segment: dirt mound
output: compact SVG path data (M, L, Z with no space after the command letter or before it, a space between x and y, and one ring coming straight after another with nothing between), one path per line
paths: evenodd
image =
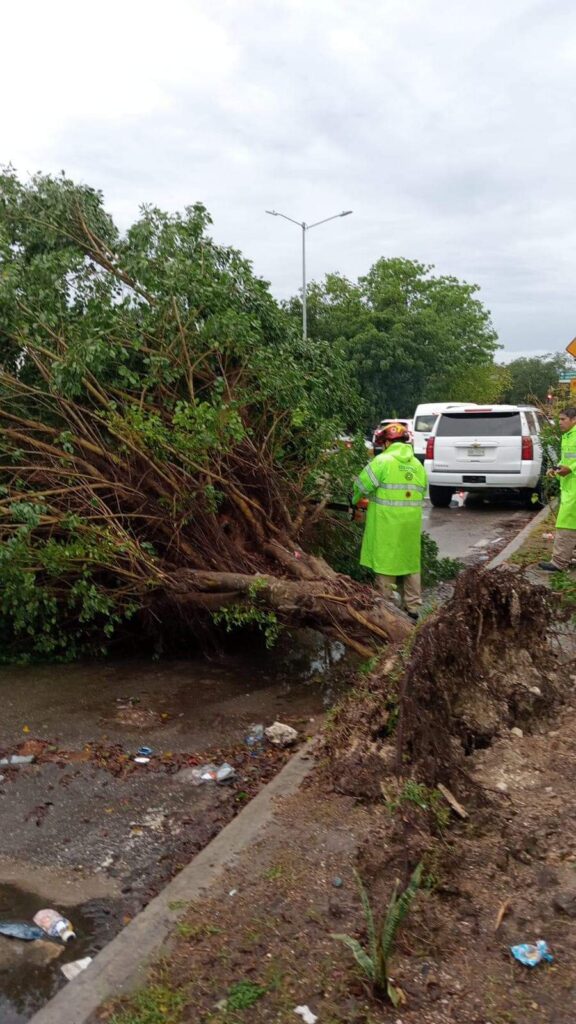
M529 731L532 717L543 715L564 696L565 684L556 671L556 657L547 634L556 611L553 597L546 588L533 585L519 572L503 568L487 572L472 567L458 579L452 598L419 628L412 642L361 682L335 713L324 744L326 774L335 791L371 800L381 797L383 780L391 774L412 776L432 787L441 782L468 795L473 787L467 772L466 757L474 751L489 746L494 738L516 726Z

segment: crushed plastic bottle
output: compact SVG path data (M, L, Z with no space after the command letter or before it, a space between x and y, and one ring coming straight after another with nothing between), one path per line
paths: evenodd
M529 967L534 967L543 961L552 962L554 958L550 951L547 943L543 940L537 940L535 944L524 943L510 947L513 956L522 964Z
M51 938L60 940L64 943L76 938L76 934L73 929L71 922L63 916L60 912L50 908L46 908L37 912L33 919L34 923L44 930Z
M33 925L27 922L17 921L0 921L0 935L25 941L33 941L41 939L45 940L49 938L47 934L42 928L37 925Z
M235 775L235 769L229 764L225 762L220 765L209 763L193 768L191 774L191 779L196 786L210 781L221 782L225 781Z
M245 737L245 741L246 745L249 749L252 756L256 756L263 753L265 736L264 727L262 724L256 724L252 723L249 727Z

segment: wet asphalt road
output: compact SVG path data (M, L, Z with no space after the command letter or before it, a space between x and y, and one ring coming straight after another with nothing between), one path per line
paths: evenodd
M424 514L424 529L438 544L440 556L460 559L468 564L482 563L492 557L508 543L530 520L538 510L529 510L516 500L485 501L476 495L458 498L458 507L444 509L434 508L427 499Z

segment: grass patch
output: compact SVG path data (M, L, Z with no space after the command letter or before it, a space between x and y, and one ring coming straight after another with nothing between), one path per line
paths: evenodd
M541 561L550 561L552 546L553 541L543 536L554 532L551 510L548 515L528 537L520 549L508 559L509 563L521 566L528 566Z
M241 981L234 984L230 989L226 1001L226 1010L242 1010L250 1007L260 999L267 991L265 987L250 981Z
M144 989L135 995L127 1006L116 1013L110 1018L110 1024L182 1024L182 1013L185 1003L184 993L162 984L157 984Z

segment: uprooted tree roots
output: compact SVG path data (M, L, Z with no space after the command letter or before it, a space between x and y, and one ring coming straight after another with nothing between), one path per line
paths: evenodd
M387 661L339 708L326 741L326 751L335 788L367 799L380 799L383 779L391 776L412 777L432 787L442 783L462 792L469 788L465 756L477 748L487 746L499 732L516 724L523 725L561 696L563 681L556 678L547 635L554 612L553 598L544 587L533 585L519 573L505 568L491 571L471 569L458 578L452 598L418 630L407 652Z

